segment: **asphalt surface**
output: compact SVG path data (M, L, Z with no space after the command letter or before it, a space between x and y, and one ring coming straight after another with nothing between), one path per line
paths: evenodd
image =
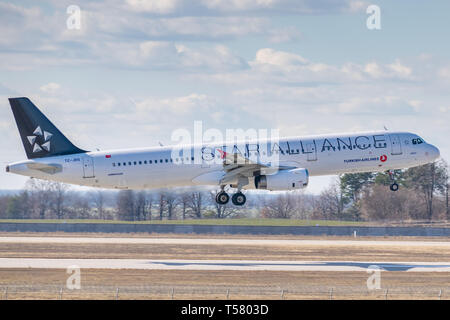
M450 262L445 263L415 262L372 262L350 261L266 261L244 260L177 260L179 259L163 260L129 259L53 259L31 258L0 258L0 269L30 268L47 269L64 269L76 267L83 269L119 269L162 270L225 270L248 271L264 270L271 271L368 271L377 269L383 271L431 272L450 272Z

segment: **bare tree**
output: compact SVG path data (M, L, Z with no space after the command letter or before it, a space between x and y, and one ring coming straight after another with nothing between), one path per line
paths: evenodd
M139 221L144 219L144 212L146 208L146 199L145 192L143 191L139 191L135 196L134 202L135 200L134 207L134 220L135 220Z
M293 217L296 212L296 208L294 198L292 194L286 193L288 194L281 194L271 199L264 201L264 205L261 210L261 215L266 218L279 218L288 219Z
M92 196L93 202L97 210L98 218L103 220L105 218L104 215L104 210L105 196L104 191L100 190L98 190L93 192L92 191Z
M54 196L52 198L52 204L53 204L51 208L54 213L58 219L62 219L64 217L65 213L65 197L66 193L69 188L70 187L66 184L58 182L51 182L51 188Z
M442 160L420 166L411 168L406 171L406 182L408 186L420 192L424 198L427 210L427 219L431 221L433 214L433 205L434 195L437 193L445 193L445 187L448 183L448 175L445 161Z
M167 218L170 220L172 220L174 215L174 211L177 205L177 197L176 193L172 192L168 193L166 193L165 200L167 208Z
M450 218L449 198L450 177L450 176L448 163L444 160L442 160L442 163L444 170L443 180L445 181L444 183L444 187L443 192L445 199L445 216L448 221Z
M64 214L64 208L65 194L68 189L68 185L62 183L43 180L37 179L31 179L27 181L26 188L30 191L31 195L31 200L34 213L37 212L37 216L41 219L45 219L47 213L54 213L58 219L62 218Z
M86 194L68 193L66 196L66 201L69 202L69 207L66 211L66 215L70 218L86 219L91 217L91 211L92 207L91 207Z
M143 219L145 220L150 219L148 220L152 220L152 210L154 199L152 195L153 194L146 193L145 201L145 205L143 213Z
M191 210L193 215L198 219L202 218L203 197L203 193L201 191L191 192L189 199L188 205Z
M314 218L330 220L337 220L343 218L344 201L341 189L338 183L334 181L327 189L323 190L318 198L315 202Z
M158 199L159 197L159 219L162 220L163 220L163 217L166 204L166 195L164 191L160 191L159 194Z
M134 201L135 196L133 191L131 190L122 190L118 193L117 200L117 211L119 219L124 220L134 220L135 214L134 216L135 208L135 199Z
M185 220L188 209L188 208L190 201L190 194L186 192L183 192L179 197L179 202L181 206L182 210L182 219Z
M381 220L386 221L392 221L399 220L403 221L408 218L408 202L410 199L408 195L409 191L402 189L396 192L391 191L383 185L374 185L373 187L364 191L361 201L361 207L362 217L366 220L373 221L377 221Z

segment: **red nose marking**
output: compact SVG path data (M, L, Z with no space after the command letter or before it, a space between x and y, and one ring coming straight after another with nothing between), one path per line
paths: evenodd
M380 158L381 163L382 162L385 162L387 160L387 156L386 155L382 155Z
M105 155L106 158L111 158L111 155Z

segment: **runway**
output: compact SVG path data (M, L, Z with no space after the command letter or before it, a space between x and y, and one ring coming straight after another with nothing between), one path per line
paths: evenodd
M202 245L221 245L225 246L230 245L261 246L322 246L326 247L335 246L367 246L371 247L376 246L417 247L427 247L442 248L442 250L450 250L450 241L430 241L396 240L338 240L310 240L274 239L258 239L202 238L152 238L98 237L34 237L12 236L10 237L0 237L0 243L32 243L36 244L40 243L44 244L48 243L57 244L158 244Z
M389 257L381 257L380 261L364 261L366 257L355 257L344 255L351 247L358 252L367 252L371 250L388 251L394 247L398 248L398 252L417 250L421 252L450 252L450 241L394 240L371 240L357 239L353 240L331 239L250 239L228 238L164 238L112 237L72 237L8 236L0 238L0 245L13 245L38 244L49 245L47 250L52 250L51 245L58 244L67 246L58 249L61 254L70 249L70 244L85 245L124 245L130 248L134 245L144 245L150 248L149 254L153 254L152 249L159 245L197 245L205 248L209 248L210 260L207 255L184 260L184 254L178 253L173 259L152 257L145 259L146 255L123 257L109 257L91 256L87 258L83 255L68 259L71 255L59 258L48 256L30 256L29 251L24 251L25 257L15 256L0 258L0 269L36 268L43 269L63 269L75 265L82 269L123 269L146 270L219 270L252 271L262 270L271 271L364 271L377 268L383 271L418 272L450 272L450 262L440 262L448 259L445 255L431 262L423 262L420 255L416 255L411 261L396 259L409 262L390 261ZM250 258L244 256L242 260L232 259L214 260L217 255L223 252L222 248L228 248L234 246L240 251L247 251L249 247L257 248L263 254L271 247L276 251L283 247L290 248L288 252L294 252L298 249L305 250L320 250L324 251L330 249L343 251L337 259L321 261L311 259L283 260L282 255L274 259L260 260L261 255Z
M224 270L247 271L332 271L340 272L345 271L367 271L371 269L378 269L382 271L419 272L450 272L450 262L437 263L427 262L371 262L349 261L266 261L244 260L159 260L133 259L52 259L30 258L0 258L0 269L36 268L41 269L65 269L69 267L77 266L81 269L128 269L151 270Z

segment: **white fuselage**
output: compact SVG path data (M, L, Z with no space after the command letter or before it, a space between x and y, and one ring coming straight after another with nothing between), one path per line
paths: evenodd
M246 143L193 145L186 148L192 152L188 153L179 153L180 146L155 147L151 148L89 152L62 156L41 158L13 163L6 168L9 172L37 178L93 187L125 189L147 189L199 185L218 185L225 172L220 157L220 150L225 150L230 153L237 153L245 157L249 157L257 162L263 162L264 156L277 156L278 165L308 169L309 176L340 174L344 173L384 171L411 167L429 163L439 157L439 150L431 144L426 143L415 134L404 132L384 132L374 132L282 138L278 141L250 141ZM46 172L29 164L57 165L61 169L56 172ZM245 189L254 189L254 183L251 178ZM267 149L260 148L260 144L269 145Z

